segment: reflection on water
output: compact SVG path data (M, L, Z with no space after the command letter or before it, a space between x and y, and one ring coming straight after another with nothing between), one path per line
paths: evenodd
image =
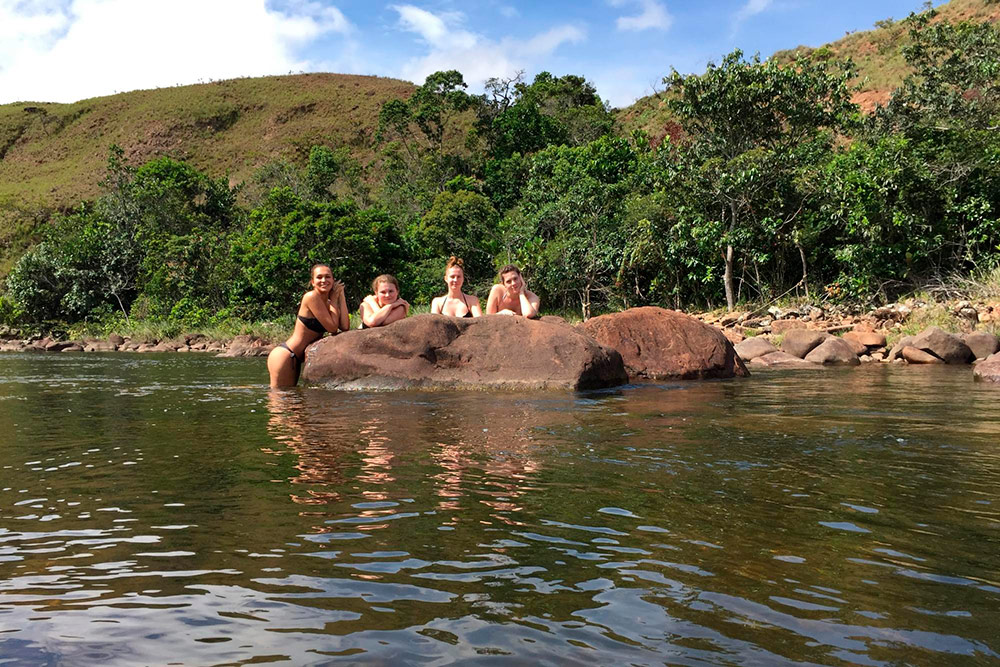
M995 389L972 384L966 369L868 369L761 373L746 381L640 386L583 395L540 393L342 393L311 389L270 392L259 360L220 360L186 356L0 355L0 432L5 434L0 501L0 656L14 664L231 664L280 662L388 664L492 662L567 664L996 664L1000 659L995 618L1000 598L1000 410Z

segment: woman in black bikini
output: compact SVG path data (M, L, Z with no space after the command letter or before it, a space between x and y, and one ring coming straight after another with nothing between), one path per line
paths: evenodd
M293 386L297 383L306 348L328 332L335 334L349 329L349 316L347 310L343 284L334 279L330 267L324 264L316 264L311 271L311 284L313 289L303 295L297 313L294 331L289 339L275 347L268 356L267 364L271 387Z
M482 313L478 298L474 296L464 294L461 289L464 283L464 264L461 259L451 256L446 264L444 281L448 287L448 293L432 300L430 312L434 314L442 314L462 318L481 317Z

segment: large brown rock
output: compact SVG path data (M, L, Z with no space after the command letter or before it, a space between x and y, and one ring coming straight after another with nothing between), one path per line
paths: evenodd
M801 358L805 358L808 353L818 346L829 337L828 333L813 330L801 329L794 329L789 331L785 334L781 344L781 350L794 356Z
M974 380L996 383L1000 383L1000 353L994 353L976 365L973 372Z
M593 318L582 324L583 329L602 345L618 350L630 376L657 379L731 378L735 376L749 376L749 372L721 331L690 316L676 311L646 306Z
M1000 351L1000 340L993 334L982 331L978 331L962 335L962 340L972 351L974 358L979 359L984 359L999 351Z
M561 322L529 320L518 316L490 316L470 319L424 314L404 319L384 327L350 331L322 339L308 348L302 374L303 381L344 389L469 388L520 389L524 388L580 390L616 386L628 381L620 353L601 345L582 330Z
M948 333L937 327L929 327L913 338L912 346L930 353L939 358L948 364L963 364L970 363L974 358L972 351L958 336Z
M735 345L735 350L741 359L747 362L759 357L776 352L777 348L768 340L762 337L751 337Z
M857 354L850 344L841 338L830 336L808 353L805 357L805 361L816 364L827 365L859 365L860 361Z

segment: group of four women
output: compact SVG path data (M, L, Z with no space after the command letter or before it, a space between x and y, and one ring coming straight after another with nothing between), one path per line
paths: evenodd
M303 295L298 310L294 330L290 338L273 349L267 361L271 387L291 386L297 383L306 348L328 332L333 334L350 329L350 324L343 284L334 278L330 266L318 264L311 269L311 290ZM540 298L527 288L519 269L513 265L506 265L500 271L500 282L492 286L487 301L486 314L519 315L531 318L538 317ZM359 308L362 329L388 325L409 315L410 304L400 297L399 284L395 277L384 273L372 282L372 294L365 297ZM479 299L462 291L464 280L464 267L461 259L452 256L447 262L444 277L448 293L432 300L430 313L463 318L483 316Z

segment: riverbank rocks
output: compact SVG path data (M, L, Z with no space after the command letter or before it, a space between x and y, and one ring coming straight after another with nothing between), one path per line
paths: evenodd
M961 339L971 350L975 359L984 359L992 355L1000 350L1000 340L994 334L980 331L962 335Z
M719 329L703 323L693 317L676 311L647 306L592 318L582 324L582 329L600 344L618 350L630 376L657 380L676 379L732 378L749 376L749 372L735 351L734 347Z
M735 350L739 357L747 363L755 359L778 351L776 347L768 340L762 337L754 337L745 340L735 345Z
M948 364L968 364L975 358L972 351L958 336L948 333L937 327L929 327L912 339L911 346L929 353L935 356Z
M804 360L810 363L825 365L860 365L859 355L849 342L834 336L830 336L813 349L805 356Z
M404 319L384 327L350 331L322 339L308 348L302 374L303 381L341 389L476 388L513 389L558 389L583 390L617 386L628 381L620 353L600 344L580 329L561 322L530 320L517 316L493 316L466 319L424 314Z
M828 338L829 334L819 331L804 329L794 329L785 333L784 337L781 343L781 350L798 358L803 359L815 348Z
M938 357L922 349L909 345L905 345L901 351L901 356L907 363L920 365L935 364L944 364L945 362Z

